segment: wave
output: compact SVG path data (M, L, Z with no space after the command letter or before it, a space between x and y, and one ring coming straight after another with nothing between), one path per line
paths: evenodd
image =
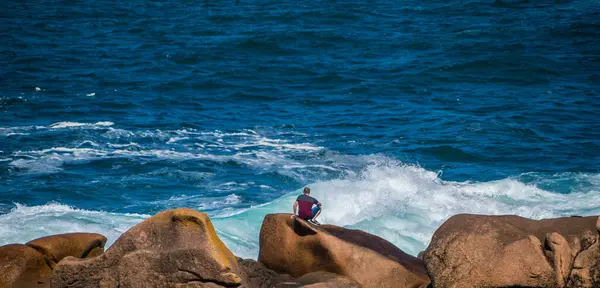
M535 219L580 215L600 215L600 174L571 173L542 178L538 173L529 173L518 177L486 182L462 182L446 181L439 178L439 173L379 156L370 158L373 163L358 173L349 173L341 178L310 183L312 195L323 203L322 223L333 224L355 229L360 229L387 239L406 252L415 255L426 248L434 231L450 216L461 213L486 214L490 215L512 214ZM17 204L9 213L0 215L0 245L11 243L23 243L35 238L52 234L83 231L100 233L108 237L109 245L129 228L150 216L143 214L128 214L83 210L56 203L51 203L40 206L28 206ZM185 195L173 196L166 200L171 207L189 207L208 212L220 237L236 255L246 258L257 258L259 233L264 216L269 213L290 213L293 202L302 189L298 189L268 203L252 206L243 203L243 197L232 193L222 197L205 198L201 195ZM580 183L571 187L583 187L581 191L576 191L566 194L545 190L537 187L553 180L566 181ZM226 190L244 183L224 183L222 188ZM523 182L526 177L530 183Z
M580 215L600 215L600 186L598 182L599 175L575 174L571 176L589 184L584 192L576 191L566 194L552 192L538 188L536 183L525 183L513 178L487 182L461 182L445 181L439 178L439 174L413 165L407 165L389 159L369 166L357 174L334 180L314 182L308 185L313 191L312 195L323 203L323 212L320 217L320 222L363 230L385 238L409 254L416 255L426 248L434 231L452 215L463 213L495 215L512 214L535 219ZM296 196L300 194L300 190L288 194L272 202L249 209L233 216L213 219L216 228L226 244L239 256L254 258L258 256L258 236L263 216L268 213L291 213L291 208Z

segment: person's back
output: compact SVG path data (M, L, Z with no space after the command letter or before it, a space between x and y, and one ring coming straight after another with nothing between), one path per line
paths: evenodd
M303 219L307 219L312 218L312 207L313 205L318 203L318 201L314 198L305 194L298 196L297 200L295 201L298 201L299 210L298 212L298 216Z
M311 221L317 224L316 218L320 213L321 203L314 198L310 196L310 188L306 187L303 195L299 195L296 200L293 207L294 214L292 217L296 214L296 208L299 208L298 212L298 216L303 219ZM313 210L313 205L318 205L316 206Z

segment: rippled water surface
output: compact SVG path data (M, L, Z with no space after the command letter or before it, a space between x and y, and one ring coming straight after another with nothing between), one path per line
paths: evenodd
M353 1L265 2L241 1L217 2L174 1L148 3L99 1L72 2L52 1L0 4L0 229L0 244L20 242L48 234L75 231L91 231L106 234L111 242L130 227L160 210L176 207L189 207L209 213L226 244L239 256L256 257L259 226L265 213L287 212L302 187L309 186L324 205L322 222L362 229L382 236L415 256L427 244L434 230L446 219L456 213L515 214L533 218L600 214L600 2L576 1L547 4L517 1L381 1L367 4Z

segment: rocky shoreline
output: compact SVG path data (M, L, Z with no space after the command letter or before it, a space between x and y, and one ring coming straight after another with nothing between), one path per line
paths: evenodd
M451 217L434 234L428 248L416 257L407 254L383 238L361 231L329 225L313 226L302 220L290 218L290 214L270 214L265 216L260 233L260 249L258 261L236 257L218 237L208 215L194 210L182 208L160 212L128 230L105 252L106 237L92 233L75 233L56 235L36 239L25 244L13 244L0 247L0 287L258 287L412 287L417 288L436 287L600 287L600 217L572 217L538 220L532 220L516 216L491 216L462 214Z

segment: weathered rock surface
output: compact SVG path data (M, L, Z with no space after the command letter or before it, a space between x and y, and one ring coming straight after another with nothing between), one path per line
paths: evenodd
M0 288L19 287L47 287L50 278L52 274L52 270L47 264L44 256L34 249L26 245L18 244L13 244L0 247Z
M460 214L450 218L436 231L428 248L423 255L434 288L454 287L458 288L473 287L600 287L600 254L597 227L598 217L575 217L539 220L532 220L516 216L491 216Z
M25 244L35 249L43 255L45 256L51 268L53 268L59 261L68 256L72 256L78 258L85 258L97 256L104 252L104 246L107 240L107 238L100 234L92 233L70 233L66 234L62 234L49 236L36 239Z
M301 277L312 272L324 271L346 276L365 287L425 287L429 282L423 262L418 259L403 252L392 244L382 238L357 230L346 229L330 225L323 225L319 227L313 227L303 220L295 219L290 219L291 214L270 214L265 216L260 234L260 244L259 261L269 268L281 273L287 273L295 277Z
M248 259L244 259L238 258L238 262L241 269L245 275L242 277L247 280L243 285L247 287L258 288L268 288L275 287L279 283L285 283L292 282L294 279L288 274L280 274L274 271L267 268L261 263L254 260Z
M91 233L70 233L68 234L54 235L36 239L29 242L24 245L18 244L13 244L0 247L0 288L9 287L48 287L52 271L58 261L68 256L72 256L80 258L92 257L103 253L106 241L105 237L99 234Z
M52 287L222 287L236 287L243 284L236 258L217 236L210 220L206 214L189 209L176 209L164 211L135 226L126 232L103 254L95 258L87 259L66 258L59 262L54 271L55 275L51 281Z

